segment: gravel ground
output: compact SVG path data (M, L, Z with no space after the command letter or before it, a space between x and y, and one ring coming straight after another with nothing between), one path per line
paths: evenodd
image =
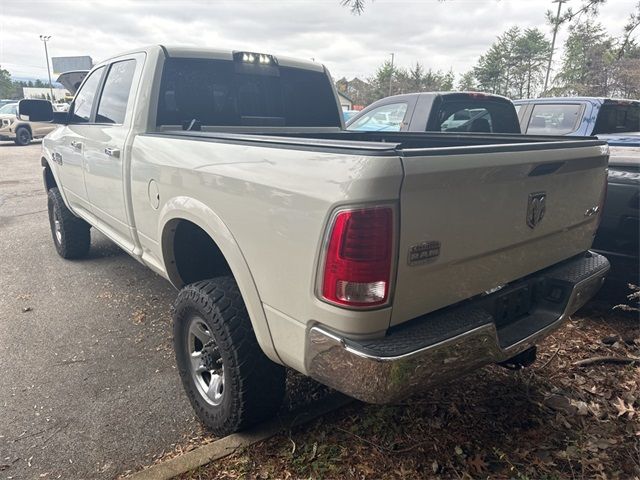
M177 294L170 284L127 255L97 231L92 230L92 246L88 258L77 261L62 260L54 250L48 223L45 193L42 184L39 144L22 147L0 142L0 306L0 479L111 478L137 470L215 439L197 421L182 389L173 358L170 306ZM283 413L321 399L329 390L301 375L289 372L288 393L282 408Z
M0 478L30 479L35 478L111 478L123 472L140 467L202 433L183 392L174 363L171 341L169 306L176 295L172 286L124 253L99 233L92 231L92 247L89 258L79 261L65 261L56 254L50 235L39 159L41 146L18 147L3 142L0 146L0 408Z

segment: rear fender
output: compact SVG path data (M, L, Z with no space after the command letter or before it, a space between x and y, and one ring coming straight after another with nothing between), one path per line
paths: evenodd
M157 238L161 239L162 259L167 277L176 288L183 287L173 256L172 247L170 243L172 224L174 220L188 220L205 231L219 248L226 260L235 278L249 314L257 340L264 353L273 361L282 364L275 350L261 300L256 286L248 265L235 239L226 225L213 210L198 200L188 197L180 196L171 199L164 204L159 216L159 229Z

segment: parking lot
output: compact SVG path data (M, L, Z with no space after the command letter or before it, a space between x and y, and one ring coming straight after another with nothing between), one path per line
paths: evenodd
M198 433L200 428L182 391L172 353L169 308L176 292L169 284L125 254L99 233L92 231L92 247L89 257L81 261L65 261L56 254L50 236L40 164L40 143L21 148L4 141L0 146L0 313L0 478L109 478L153 461L153 457L174 449L176 444Z

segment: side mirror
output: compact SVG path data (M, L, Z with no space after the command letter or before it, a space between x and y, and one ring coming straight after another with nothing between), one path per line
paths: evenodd
M20 101L18 105L18 119L25 121L38 122L53 122L54 118L53 110L51 102L46 100L25 99Z

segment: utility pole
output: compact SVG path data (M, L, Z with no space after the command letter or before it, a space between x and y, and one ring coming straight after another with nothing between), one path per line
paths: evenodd
M391 57L391 68L389 82L389 91L388 96L391 96L392 88L392 81L394 70L394 52L390 53Z
M50 39L52 35L40 35L40 40L43 41L45 50L46 61L47 65L47 70L49 82L51 101L53 103L55 99L54 98L52 86L51 75L49 63L49 58L48 54L47 43Z
M555 22L554 23L554 27L552 41L551 50L548 63L545 81L544 86L544 92L548 91L547 90L550 74L553 56L555 46L556 38L559 26L559 22L562 4L569 0L553 0L553 3L558 3L558 8Z

